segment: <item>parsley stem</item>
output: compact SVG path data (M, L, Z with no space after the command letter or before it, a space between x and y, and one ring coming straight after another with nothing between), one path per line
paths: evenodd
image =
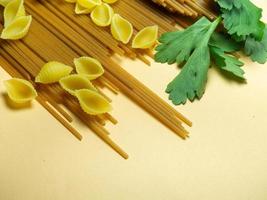
M221 16L219 17L214 21L212 23L210 27L209 28L209 32L208 30L206 37L204 38L206 38L205 42L207 45L211 36L218 26L222 21L222 17Z

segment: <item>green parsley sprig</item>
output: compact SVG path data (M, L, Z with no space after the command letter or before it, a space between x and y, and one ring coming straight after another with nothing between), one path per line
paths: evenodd
M262 14L262 10L254 5L248 0L217 0L222 15L212 22L203 17L185 30L165 33L159 39L160 44L156 48L155 62L182 65L182 69L178 76L176 76L174 80L168 84L166 91L169 95L169 99L176 105L186 103L188 98L191 102L197 98L200 99L204 93L207 80L207 76L208 70L212 62L219 68L230 73L234 76L240 79L244 79L244 71L240 67L245 64L240 61L233 54L234 52L244 50L245 54L251 57L252 60L261 63L265 63L267 59L267 26L261 20ZM227 34L214 32L222 21L227 33Z

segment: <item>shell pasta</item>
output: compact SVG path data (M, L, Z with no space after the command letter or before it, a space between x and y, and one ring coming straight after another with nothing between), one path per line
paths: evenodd
M62 78L59 82L62 88L72 95L75 95L75 93L77 90L84 89L92 90L97 91L97 90L93 85L85 76L77 74L73 74Z
M87 14L91 13L92 9L89 9L82 6L77 2L75 6L75 14Z
M156 42L158 35L158 26L154 25L156 26L150 26L146 27L137 33L137 34L134 38L132 43L132 47L134 48L138 48L142 49L151 48Z
M98 6L93 10L91 14L91 18L94 23L99 26L106 27L104 26L109 26L111 22L112 17L114 13L113 9L108 5L108 4L104 3Z
M11 1L9 0L0 0L0 5L4 7Z
M32 16L26 16L24 5L24 1L22 0L0 0L0 4L4 6L4 28L1 34L1 38L4 39L16 40L25 37L28 32L32 20Z
M7 4L4 10L4 26L6 27L13 21L17 18L21 16L25 16L25 9L23 5L23 0L14 0Z
M30 82L23 79L14 78L3 82L7 90L7 93L9 97L13 102L20 103L26 103L34 99L37 95L37 93L33 86Z
M117 2L119 0L103 0L103 2L110 4Z
M111 32L113 36L116 40L120 41L125 44L127 44L130 40L132 36L133 32L133 27L131 23L122 17L118 14L114 14L114 15L111 22Z
M81 90L77 90L75 94L79 101L80 105L84 112L85 112L91 115L96 115L106 113L110 111L111 111L112 108L110 104L107 99L106 99L101 95L97 92L92 90L82 89Z
M104 70L100 62L97 60L91 57L82 57L74 59L75 69L76 67L76 72L85 76L90 80L93 80L103 75L104 71Z
M101 5L102 1L100 0L77 0L77 1L81 6L85 8L92 9L96 6L99 5Z
M73 69L72 67L66 65L56 61L53 61L46 63L42 68L37 76L36 75L35 82L47 84L49 83L53 83L57 82L62 78L70 74Z
M91 57L84 57L86 56L74 59L74 63L78 74L69 74L72 72L73 68L62 63L56 61L52 61L45 64L42 68L39 73L35 78L35 82L40 83L46 84L51 83L56 83L58 82L62 89L63 89L70 94L78 98L81 109L88 114L95 115L105 113L109 111L111 107L107 98L98 92L102 92L100 91L94 86L90 80L95 79L103 75L104 71L103 67L99 61Z
M12 21L7 27L3 29L1 36L2 39L6 39L15 40L22 38L27 34L32 20L32 17L30 16L22 16Z

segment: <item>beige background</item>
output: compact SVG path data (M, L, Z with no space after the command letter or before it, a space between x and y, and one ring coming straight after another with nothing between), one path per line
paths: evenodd
M197 200L249 200L267 200L267 64L262 66L245 59L246 63L245 69L248 84L240 84L225 78L215 69L209 70L209 79L205 96L199 101L175 108L193 120L194 126L190 130L190 139L183 141L148 114L124 96L112 96L114 109L113 113L120 123L115 126L108 124L108 128L112 134L112 138L122 146L130 155L129 160L124 160L113 151L90 131L78 122L74 122L84 136L84 140L79 142L60 124L35 101L31 109L13 110L5 105L4 99L0 96L0 200L138 200ZM167 96L164 92L165 86L177 73L177 67L157 64L148 67L138 61L123 60L122 64L134 75L166 100ZM0 93L4 92L2 81L10 77L0 68ZM262 0L257 0L257 4L265 9L264 15L267 22L267 4Z

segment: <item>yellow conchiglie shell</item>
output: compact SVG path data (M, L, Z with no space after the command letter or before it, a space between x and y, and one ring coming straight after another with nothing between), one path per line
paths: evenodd
M82 7L86 8L91 9L98 5L101 5L102 1L100 0L77 0L77 1Z
M30 82L22 79L15 78L8 80L3 82L7 90L7 93L10 99L15 102L18 103L24 103L28 102L32 100L37 96L37 92L36 91Z
M7 27L3 29L1 36L2 39L6 39L15 40L23 38L28 32L32 19L32 17L30 16L23 16L17 18L13 21Z
M78 1L76 0L65 0L65 2L72 3L74 3Z
M104 70L100 62L97 60L91 57L82 57L78 58L75 58L74 61L75 66L76 70L77 73L80 74L84 75L90 80L96 79L97 78L102 75L103 75L104 71Z
M150 26L146 27L137 33L137 34L134 38L132 44L132 48L137 48L144 49L152 47L155 43L157 39L158 35L158 26L154 25L156 26Z
M89 14L93 9L84 8L83 6L82 6L77 2L75 6L75 13L78 14Z
M17 18L21 16L25 16L25 12L24 5L23 6L24 1L22 0L11 0L6 6L4 10L4 27L6 27L10 24Z
M111 20L114 13L113 9L108 5L108 4L104 3L100 5L95 7L91 14L91 18L93 22L97 25L102 27L109 26L111 24Z
M84 111L85 112L92 115L96 115L105 113L111 111L112 108L109 102L101 95L95 91L84 89L80 89L82 90L77 90L75 94L79 101L81 107Z
M0 0L0 5L4 7L8 6L7 5L10 1L11 0Z
M133 33L133 27L131 23L122 17L118 14L114 14L114 15L111 22L111 32L113 36L115 39L120 41L124 43L125 44L127 44L131 38L131 37Z
M103 2L110 4L117 2L119 0L103 0Z
M95 87L93 85L87 78L82 75L76 74L72 75L70 75L62 78L62 79L59 80L59 82L62 88L72 95L75 95L76 90L85 89L97 91Z
M56 61L53 61L46 63L42 68L37 76L36 75L35 82L43 83L45 84L58 82L60 79L70 74L73 69L72 67L66 65Z

